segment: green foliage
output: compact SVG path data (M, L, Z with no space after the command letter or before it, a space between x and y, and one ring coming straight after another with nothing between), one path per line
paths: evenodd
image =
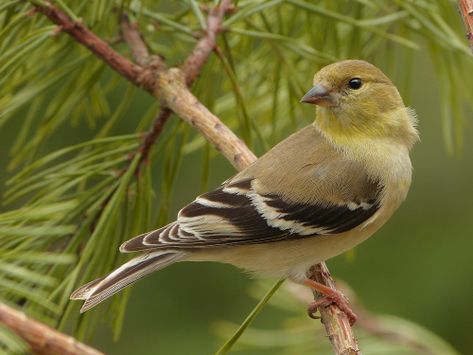
M8 328L0 324L0 342L1 346L0 349L3 349L7 350L13 354L23 354L28 352L28 346L24 342L24 341Z
M185 155L203 149L201 188L207 188L211 158L217 154L200 136L173 117L152 149L151 161L136 174L140 159L140 134L148 130L159 108L146 94L135 88L40 14L32 13L33 5L41 2L12 0L0 4L0 127L14 127L16 137L10 151L6 188L0 220L0 301L21 305L23 310L44 322L63 329L70 326L82 338L94 334L94 327L106 314L113 325L115 337L120 333L128 292L114 298L112 303L77 318L78 304L68 302L68 296L74 288L113 269L125 259L117 253L119 244L130 237L167 221L176 177ZM404 93L410 93L409 77L413 51L428 50L437 71L443 100L440 104L446 147L451 152L461 149L464 105L472 101L472 75L459 75L472 72L472 56L463 35L463 29L453 1L376 1L372 0L311 2L302 0L238 1L238 11L228 16L224 23L226 30L219 38L220 54L210 58L193 90L200 99L254 149L260 153L306 122L312 111L296 103L311 84L312 74L323 65L342 58L361 58L374 62L391 75ZM71 17L82 21L120 53L130 54L119 36L119 13L126 12L138 23L151 50L164 56L170 65L183 61L206 26L204 12L196 0L174 2L99 0L93 1L52 1ZM14 337L0 329L0 343L13 352L18 344ZM70 136L70 145L55 146L55 137ZM88 136L75 137L74 128L86 126ZM137 102L148 109L131 113L130 106Z

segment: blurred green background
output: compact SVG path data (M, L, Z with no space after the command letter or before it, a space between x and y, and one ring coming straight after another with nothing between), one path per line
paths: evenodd
M351 253L327 262L333 275L349 284L362 304L370 311L404 318L433 331L463 354L473 353L471 335L473 312L470 302L473 291L473 204L473 191L472 60L453 1L333 1L307 2L296 0L263 2L239 1L240 9L228 25L231 30L220 43L228 67L233 67L238 89L220 62L213 55L193 89L197 96L260 155L270 146L314 120L313 107L299 104L298 99L311 85L313 72L335 58L357 58L370 60L390 75L407 103L418 112L421 141L413 148L414 181L407 200L385 227ZM7 179L42 156L69 145L90 140L114 118L108 136L146 131L157 109L155 100L138 89L134 90L92 55L65 36L51 37L49 31L38 45L23 53L17 50L33 31L51 24L43 18L23 16L29 9L27 3L11 1L12 14L0 13L0 47L6 51L0 58L0 71L9 75L0 78L0 195L8 191ZM240 324L257 302L254 296L257 281L231 266L207 263L181 263L154 274L132 286L119 340L113 342L108 320L122 314L116 297L99 306L78 322L79 326L90 328L93 316L99 317L98 327L88 329L94 335L92 344L109 354L211 354L231 335L220 321ZM149 172L155 192L149 194L153 203L152 228L161 225L198 194L217 185L235 173L234 168L173 116L155 149ZM120 2L140 24L153 51L164 54L169 63L179 63L193 46L199 24L189 2ZM55 271L61 282L79 269L80 275L51 299L59 304L57 315L33 303L26 303L26 312L55 326L64 318L63 328L73 333L78 317L79 303L68 306L65 302L71 289L84 281L80 276L98 276L118 263L115 244L131 236L118 222L118 237L111 230L101 236L108 244L100 250L110 250L103 265L93 268L103 255L94 252L81 269L74 264ZM254 328L275 330L265 342L284 339L297 324L318 332L323 326L305 316L306 306L295 304L288 308L267 306L254 323ZM95 31L112 42L118 32L116 18L106 11L117 10L117 1L102 0L89 7L70 1L65 1ZM60 241L70 242L70 233L59 239L42 231L31 245L34 250L62 251ZM125 165L124 158L117 166L101 172L71 192L81 194L102 178L116 179L115 172ZM240 348L241 354L300 354L289 346L284 349ZM383 351L368 347L369 341L355 325L363 353L402 354L400 350ZM71 73L27 96L49 79L48 74L71 65ZM31 202L26 196L8 205L2 200L1 213ZM13 288L0 290L0 298L20 302ZM50 294L55 288L41 288L27 280L12 278L19 283ZM321 334L312 341L324 343L322 353L329 351L327 340ZM124 44L117 42L115 49L129 55ZM132 209L123 214L134 220L138 218ZM64 175L77 173L71 163ZM71 196L64 194L51 201L60 202ZM81 248L72 248L72 253L81 258ZM51 269L42 267L34 271L46 274ZM420 43L419 50L413 52L411 43ZM394 33L410 43L391 38ZM132 201L136 185L127 197ZM162 22L164 15L175 24ZM22 223L21 210L15 223ZM77 223L82 215L66 223ZM287 291L280 290L277 297L283 297ZM263 285L268 290L273 279ZM82 235L84 245L91 241ZM12 170L11 159L18 159ZM23 55L8 62L17 53Z

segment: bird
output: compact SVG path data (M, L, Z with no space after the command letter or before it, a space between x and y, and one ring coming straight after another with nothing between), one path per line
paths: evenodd
M176 220L160 228L137 236L120 245L120 253L141 253L107 275L84 285L71 294L71 299L85 300L80 311L84 312L146 275L180 261L213 261L231 264L258 276L285 278L322 292L326 297L309 305L308 310L311 315L321 306L334 302L354 321L356 317L342 294L308 278L307 273L311 266L348 251L375 233L393 214L406 198L412 179L412 167L409 152L419 138L415 111L405 105L395 85L382 71L372 64L362 60L350 59L329 64L318 71L313 78L313 85L299 102L315 105L315 119L308 125L280 142L249 166L214 189L197 197L178 212Z

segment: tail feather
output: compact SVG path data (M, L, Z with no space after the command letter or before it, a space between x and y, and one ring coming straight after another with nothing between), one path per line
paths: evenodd
M85 284L76 290L70 295L70 299L73 300L86 300L94 290L95 288L105 277L102 277L89 282Z
M165 267L180 260L185 256L186 252L179 252L165 250L161 251L148 252L132 259L105 277L92 281L84 285L71 294L71 299L83 299L85 301L80 311L82 313L88 310L132 283L154 271Z
M149 248L149 246L145 246L143 242L144 238L150 233L145 233L140 235L139 235L125 242L121 245L119 249L121 253L130 253L135 252L144 251Z

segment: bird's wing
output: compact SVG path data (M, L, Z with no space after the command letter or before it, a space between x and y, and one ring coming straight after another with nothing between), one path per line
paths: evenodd
M324 147L317 148L317 136L313 136L314 132L310 131L306 136L296 136L299 140L311 138L315 151L301 152L289 160L282 158L285 151L284 144L277 146L256 162L264 168L256 169L255 165L234 177L215 190L199 196L191 203L181 210L176 221L157 230L138 236L123 244L120 250L126 252L165 248L192 248L252 244L286 240L321 235L338 234L355 228L373 216L379 208L382 186L365 172L360 165L344 158ZM317 157L322 151L325 158ZM290 194L288 190L298 192Z

